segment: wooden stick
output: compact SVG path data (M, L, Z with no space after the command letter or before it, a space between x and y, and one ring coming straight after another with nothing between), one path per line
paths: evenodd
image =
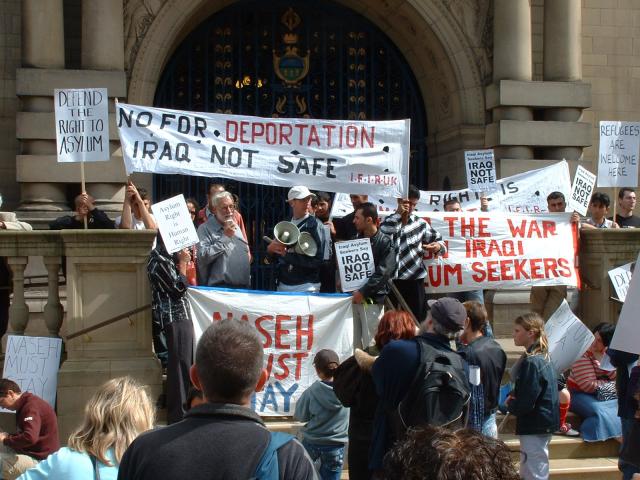
M86 193L85 175L84 160L81 160L81 185L82 193ZM88 229L87 216L83 216L84 222L84 230Z
M613 220L615 223L616 221L617 207L618 191L618 187L614 187L614 196L613 200L614 200Z

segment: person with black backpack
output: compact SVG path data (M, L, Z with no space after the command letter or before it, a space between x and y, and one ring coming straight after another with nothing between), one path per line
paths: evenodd
M373 448L370 452L370 470L377 471L382 470L384 453L388 451L396 440L403 438L408 428L427 424L435 426L460 427L465 424L470 395L466 364L462 357L451 348L451 343L463 328L467 315L465 308L456 298L442 298L428 301L430 309L425 320L421 325L421 334L410 340L391 341L384 349L373 365L372 375L379 401L374 421L372 446L383 444L382 453L372 454Z

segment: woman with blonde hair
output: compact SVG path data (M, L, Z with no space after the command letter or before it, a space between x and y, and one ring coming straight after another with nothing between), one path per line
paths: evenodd
M549 478L549 465L548 446L553 433L559 429L559 405L557 383L557 375L554 367L549 360L547 336L544 331L544 320L536 313L527 313L515 319L513 337L515 345L525 347L526 351L511 370L511 377L516 385L507 400L508 411L517 417L516 424L516 432L520 441L520 476L526 480L545 480Z
M55 479L78 480L94 479L99 480L116 480L118 473L118 466L125 451L138 435L153 428L155 410L144 387L130 377L121 377L107 381L102 385L85 406L85 417L81 426L69 436L68 447L63 448L20 476L18 480L37 480L49 478Z

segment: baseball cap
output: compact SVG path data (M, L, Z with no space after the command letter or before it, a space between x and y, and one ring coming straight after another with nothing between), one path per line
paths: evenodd
M428 303L433 320L436 321L445 328L453 332L463 329L467 314L466 310L460 301L454 298L444 297L437 300L429 300Z
M319 370L328 370L331 364L335 364L335 369L340 363L339 357L336 352L332 350L328 349L323 349L318 351L314 358L313 363Z
M288 200L303 199L313 195L309 189L305 186L294 186L289 190L288 195Z

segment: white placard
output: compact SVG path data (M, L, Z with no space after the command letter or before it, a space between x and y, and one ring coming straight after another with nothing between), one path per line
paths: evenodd
M628 291L632 276L631 268L633 263L626 264L608 271L608 274L616 292L618 299L624 302Z
M640 275L633 273L627 293L626 298L621 311L613 338L611 343L610 348L636 354L640 354L640 315L637 314L640 310ZM640 259L639 254L636 264ZM636 267L635 272L639 271Z
M600 136L597 187L638 187L638 156L640 144L640 122L600 121Z
M151 208L166 248L169 253L173 253L198 243L199 239L185 201L184 196L182 194L152 205Z
M567 211L574 211L583 216L587 215L589 205L596 179L595 175L580 165L577 168L573 183L571 195L570 195L567 207Z
M594 336L587 326L582 323L572 312L565 299L560 306L549 319L545 325L545 332L547 336L549 344L549 356L557 371L561 373L570 368L573 363L583 355L594 341Z
M85 89L54 89L55 117L55 122L58 162L82 162L105 161L110 159L109 141L108 95L106 88L89 88Z
M493 149L486 150L465 151L465 159L468 185L470 190L475 192L477 191L486 192L495 190L497 179Z
M189 302L196 344L203 332L212 322L233 318L248 322L256 328L264 349L263 367L267 370L268 378L264 389L252 395L251 406L258 414L268 416L292 415L297 401L301 394L318 379L313 364L314 355L321 349L333 349L343 361L353 353L353 326L351 297L343 294L315 294L272 292L204 287L188 288L187 298Z
M55 409L57 382L57 376L60 362L62 342L61 338L8 335L3 374L3 378L11 379L18 384L23 392L27 391L45 400Z
M329 192L342 191L357 194L372 194L401 197L408 189L410 133L410 120L369 121L359 120L335 120L296 118L269 118L163 109L119 103L116 108L118 130L127 173L140 172L228 178L250 183L287 187L298 185Z
M344 292L350 292L358 289L366 283L368 279L373 273L375 268L370 240L369 238L363 238L347 241L335 242L336 255L341 281L341 287Z

